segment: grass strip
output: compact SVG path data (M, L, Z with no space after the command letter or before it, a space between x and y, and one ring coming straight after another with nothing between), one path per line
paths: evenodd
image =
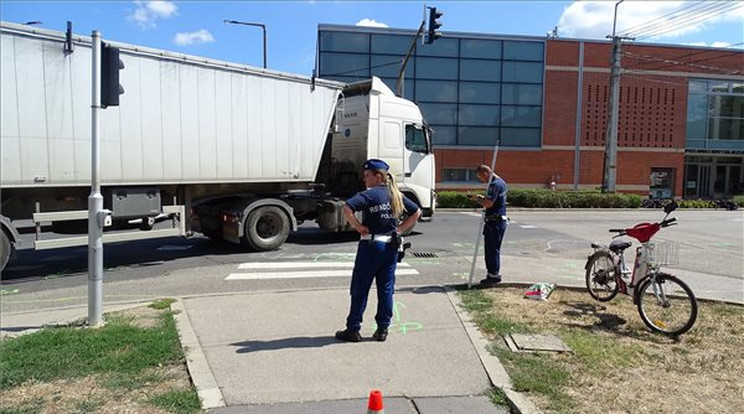
M107 317L107 325L96 329L64 328L47 329L28 335L0 343L0 390L16 386L29 380L48 381L81 377L101 373L138 374L146 368L179 361L182 354L173 316L169 311L160 316L161 327L145 328L132 326L127 318Z
M176 414L189 414L199 412L201 408L199 398L197 392L193 389L187 390L172 390L156 396L148 400L148 403L155 406Z

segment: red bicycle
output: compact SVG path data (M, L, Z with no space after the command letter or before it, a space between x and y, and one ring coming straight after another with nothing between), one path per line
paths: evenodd
M642 320L653 331L673 336L687 332L693 325L697 316L697 301L692 291L686 283L671 274L659 271L662 265L677 264L679 256L678 244L674 243L655 243L650 240L659 230L676 224L676 218L667 219L670 213L677 209L678 205L673 201L664 207L666 215L660 223L640 223L631 228L608 230L616 234L608 246L592 242L594 250L588 257L586 265L586 285L592 297L600 301L610 301L620 292L632 296ZM638 240L641 244L636 250L635 264L632 271L627 268L623 252L632 245L631 241L617 238L626 235Z

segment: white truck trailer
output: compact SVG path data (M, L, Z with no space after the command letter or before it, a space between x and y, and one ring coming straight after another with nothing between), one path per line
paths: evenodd
M140 231L106 231L104 243L199 233L260 251L278 248L301 221L314 220L321 228L333 231L349 230L341 209L344 199L362 189L361 166L365 158L385 158L402 191L422 208L424 218L434 215L435 164L429 130L416 104L398 97L377 78L352 85L108 41L111 46L119 48L125 67L120 73L120 83L126 88L119 105L101 111L101 182L105 208L110 210L114 228L119 224L141 219ZM36 236L33 247L38 250L87 244L87 202L91 186L91 39L27 26L0 21L0 161L0 270L4 267L20 242L19 223L29 223ZM167 217L172 224L169 228L151 229L155 219ZM60 232L82 235L59 237Z

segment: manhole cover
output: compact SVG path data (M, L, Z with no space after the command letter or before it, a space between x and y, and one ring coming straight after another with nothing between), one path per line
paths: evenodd
M432 252L413 252L412 255L417 258L438 258L437 254L436 254Z
M511 334L504 337L511 351L518 352L573 352L558 336L554 335L522 334Z

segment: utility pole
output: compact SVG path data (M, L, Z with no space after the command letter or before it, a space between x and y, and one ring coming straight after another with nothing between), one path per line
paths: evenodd
M612 35L607 37L613 39L613 46L611 62L610 89L610 95L608 105L609 118L607 124L605 140L605 150L604 167L602 191L608 193L615 193L616 187L618 132L619 104L620 86L621 60L621 42L624 38L632 40L632 38L616 36L617 7L625 0L620 0L615 5L615 11L614 13Z

